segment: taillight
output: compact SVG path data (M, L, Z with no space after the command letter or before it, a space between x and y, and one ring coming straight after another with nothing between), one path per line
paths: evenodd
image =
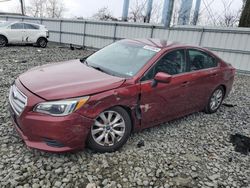
M235 75L236 70L233 66L231 69L231 70L234 75Z
M226 63L228 66L230 71L234 74L235 74L236 70L232 65L233 64L227 63Z

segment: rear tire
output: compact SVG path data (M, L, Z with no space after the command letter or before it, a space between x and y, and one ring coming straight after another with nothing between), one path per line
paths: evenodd
M5 47L6 46L8 42L6 38L7 37L1 36L0 37L0 47Z
M48 42L47 39L42 37L43 38L39 38L37 42L37 45L42 48L46 48Z
M119 149L121 147L126 143L130 135L132 126L130 117L126 110L120 107L114 107L107 110L106 110L99 114L91 128L88 140L88 145L92 150L103 153L106 152L112 152Z
M220 86L216 88L211 95L205 108L205 113L210 114L215 113L220 107L223 101L225 92L223 87L221 86Z

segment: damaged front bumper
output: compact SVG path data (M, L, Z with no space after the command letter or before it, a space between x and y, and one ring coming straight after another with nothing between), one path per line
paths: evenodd
M13 109L13 105L9 105L9 110L13 124L18 133L28 147L34 148L45 151L52 152L65 152L77 150L85 148L85 143L89 133L90 128L94 121L93 119L85 117L77 113L73 113L69 115L61 117L57 117L39 113L33 112L33 106L43 100L31 93L25 88L17 80L16 84L17 88L25 95L27 96L27 103L24 109L21 114L17 114L15 109Z

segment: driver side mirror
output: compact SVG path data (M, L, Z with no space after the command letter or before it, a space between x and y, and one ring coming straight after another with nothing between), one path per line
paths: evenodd
M158 72L155 76L153 81L152 83L152 87L156 87L158 82L161 83L166 83L166 84L171 82L172 76L166 73L162 72Z

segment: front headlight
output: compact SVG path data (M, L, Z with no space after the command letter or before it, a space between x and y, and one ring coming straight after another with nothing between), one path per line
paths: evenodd
M37 104L33 110L33 111L41 113L48 114L54 116L64 116L68 115L82 107L87 101L88 101L89 97L84 97L82 98L78 98L66 100L56 101L39 103L38 106Z

